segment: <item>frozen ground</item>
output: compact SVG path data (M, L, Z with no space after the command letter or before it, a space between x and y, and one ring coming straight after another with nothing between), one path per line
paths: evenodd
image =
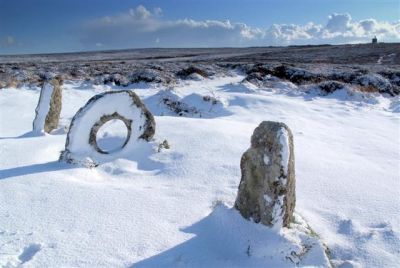
M245 76L237 75L206 79L182 81L170 92L159 86L143 84L131 85L124 89L133 89L143 100L156 117L156 140L149 144L142 144L129 157L106 163L93 170L57 162L60 152L64 147L66 135L63 127L67 126L75 112L94 94L118 87L105 85L96 86L78 82L67 82L64 88L61 128L51 135L35 136L30 133L39 94L38 88L4 89L0 90L0 266L11 267L22 265L26 267L118 267L122 266L145 267L181 266L224 267L270 267L295 266L280 250L291 250L301 237L286 230L285 235L273 233L263 226L243 220L232 208L240 178L239 164L242 153L249 147L252 131L263 120L283 121L292 129L294 135L297 189L296 213L306 220L330 250L333 265L341 267L400 267L400 197L400 151L399 98L374 94L350 94L344 89L323 97L316 92L304 93L288 82L277 82L269 88L260 89L249 83L240 83ZM316 258L317 252L312 254L298 265L327 266L326 260ZM185 104L182 116L176 114L176 107L168 108L165 98L179 100ZM157 152L158 144L166 139L172 148ZM217 101L203 101L203 96L212 96Z

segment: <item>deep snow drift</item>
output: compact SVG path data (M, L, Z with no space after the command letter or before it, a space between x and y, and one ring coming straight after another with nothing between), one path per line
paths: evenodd
M139 144L136 151L127 157L109 162L92 169L58 162L60 151L64 149L66 134L65 130L74 114L92 96L112 87L105 85L97 86L76 82L64 84L61 127L50 135L37 136L30 132L39 95L38 88L1 89L0 97L0 266L49 267L71 266L92 267L129 266L146 267L179 266L228 267L261 266L271 267L292 266L299 260L287 258L287 252L277 252L277 249L293 250L298 256L300 248L291 248L300 242L305 220L329 248L333 265L348 267L400 267L399 167L399 99L376 94L354 93L345 88L324 97L307 87L307 93L289 82L273 81L261 89L248 82L241 82L245 76L235 75L207 79L181 81L172 91L155 85L138 84L127 87L136 92L155 116L156 126L155 142ZM239 160L242 154L249 146L251 133L262 120L282 121L293 130L295 148L297 204L297 226L283 236L272 232L265 227L242 219L232 208L240 178ZM317 259L319 246L298 264L328 266L327 260ZM166 139L171 148L158 150L158 145Z

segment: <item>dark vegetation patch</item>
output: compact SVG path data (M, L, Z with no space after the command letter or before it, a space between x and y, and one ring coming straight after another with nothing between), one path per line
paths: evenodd
M251 82L260 82L265 80L267 75L276 77L280 79L289 81L297 85L312 84L318 84L322 91L327 93L331 93L336 90L342 88L341 85L346 84L353 85L357 89L363 90L365 92L377 92L394 96L400 94L400 72L387 70L380 73L374 73L365 69L357 68L353 70L343 71L332 71L321 73L283 64L278 66L264 65L255 65L245 72L247 75L245 80Z
M179 100L172 98L168 96L164 96L162 99L162 103L170 110L176 114L180 116L183 116L189 114L196 114L200 112L194 107L191 107L185 103Z
M197 74L201 76L206 78L209 77L209 74L204 70L194 66L190 66L187 68L183 68L185 69L179 70L176 74L177 76L181 78L186 78L191 75L193 74Z
M0 87L40 86L44 82L46 73L61 74L65 80L76 81L86 81L98 84L114 84L120 86L127 86L133 83L156 83L172 87L179 79L190 79L193 74L207 78L217 75L233 75L233 72L244 72L248 75L245 79L262 87L264 80L277 79L286 80L298 85L309 84L316 84L326 81L335 81L351 85L358 88L362 88L392 95L400 95L400 43L380 43L373 45L369 44L312 46L270 47L236 48L176 49L146 49L97 52L10 56L0 56Z
M323 94L323 95L327 95L332 93L338 90L340 90L344 88L345 86L345 84L335 81L325 81L323 82L322 82L317 85L319 89L320 89Z
M208 102L209 102L213 105L219 104L218 103L219 101L214 97L210 96L206 95L208 96L203 96L203 101Z

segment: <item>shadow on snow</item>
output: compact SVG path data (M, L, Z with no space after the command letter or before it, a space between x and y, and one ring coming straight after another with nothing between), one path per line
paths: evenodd
M253 223L242 218L237 211L222 204L218 204L212 213L191 226L180 230L186 233L190 233L196 236L182 243L159 254L138 262L131 265L130 268L151 267L174 267L178 266L197 267L236 267L251 266L256 267L268 265L275 267L289 266L294 264L281 257L277 250L281 250L291 243L278 233L271 230L263 225Z
M41 173L69 169L78 168L79 166L69 164L56 161L51 161L53 162L42 163L23 166L6 169L0 170L0 180L15 177L21 176Z

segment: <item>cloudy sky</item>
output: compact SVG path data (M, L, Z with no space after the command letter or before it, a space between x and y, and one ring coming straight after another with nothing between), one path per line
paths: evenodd
M376 35L380 41L391 42L400 42L400 0L240 0L159 0L155 1L113 0L0 0L0 54L44 53L150 47L215 47L228 46L232 47L307 44L334 44L368 42Z

